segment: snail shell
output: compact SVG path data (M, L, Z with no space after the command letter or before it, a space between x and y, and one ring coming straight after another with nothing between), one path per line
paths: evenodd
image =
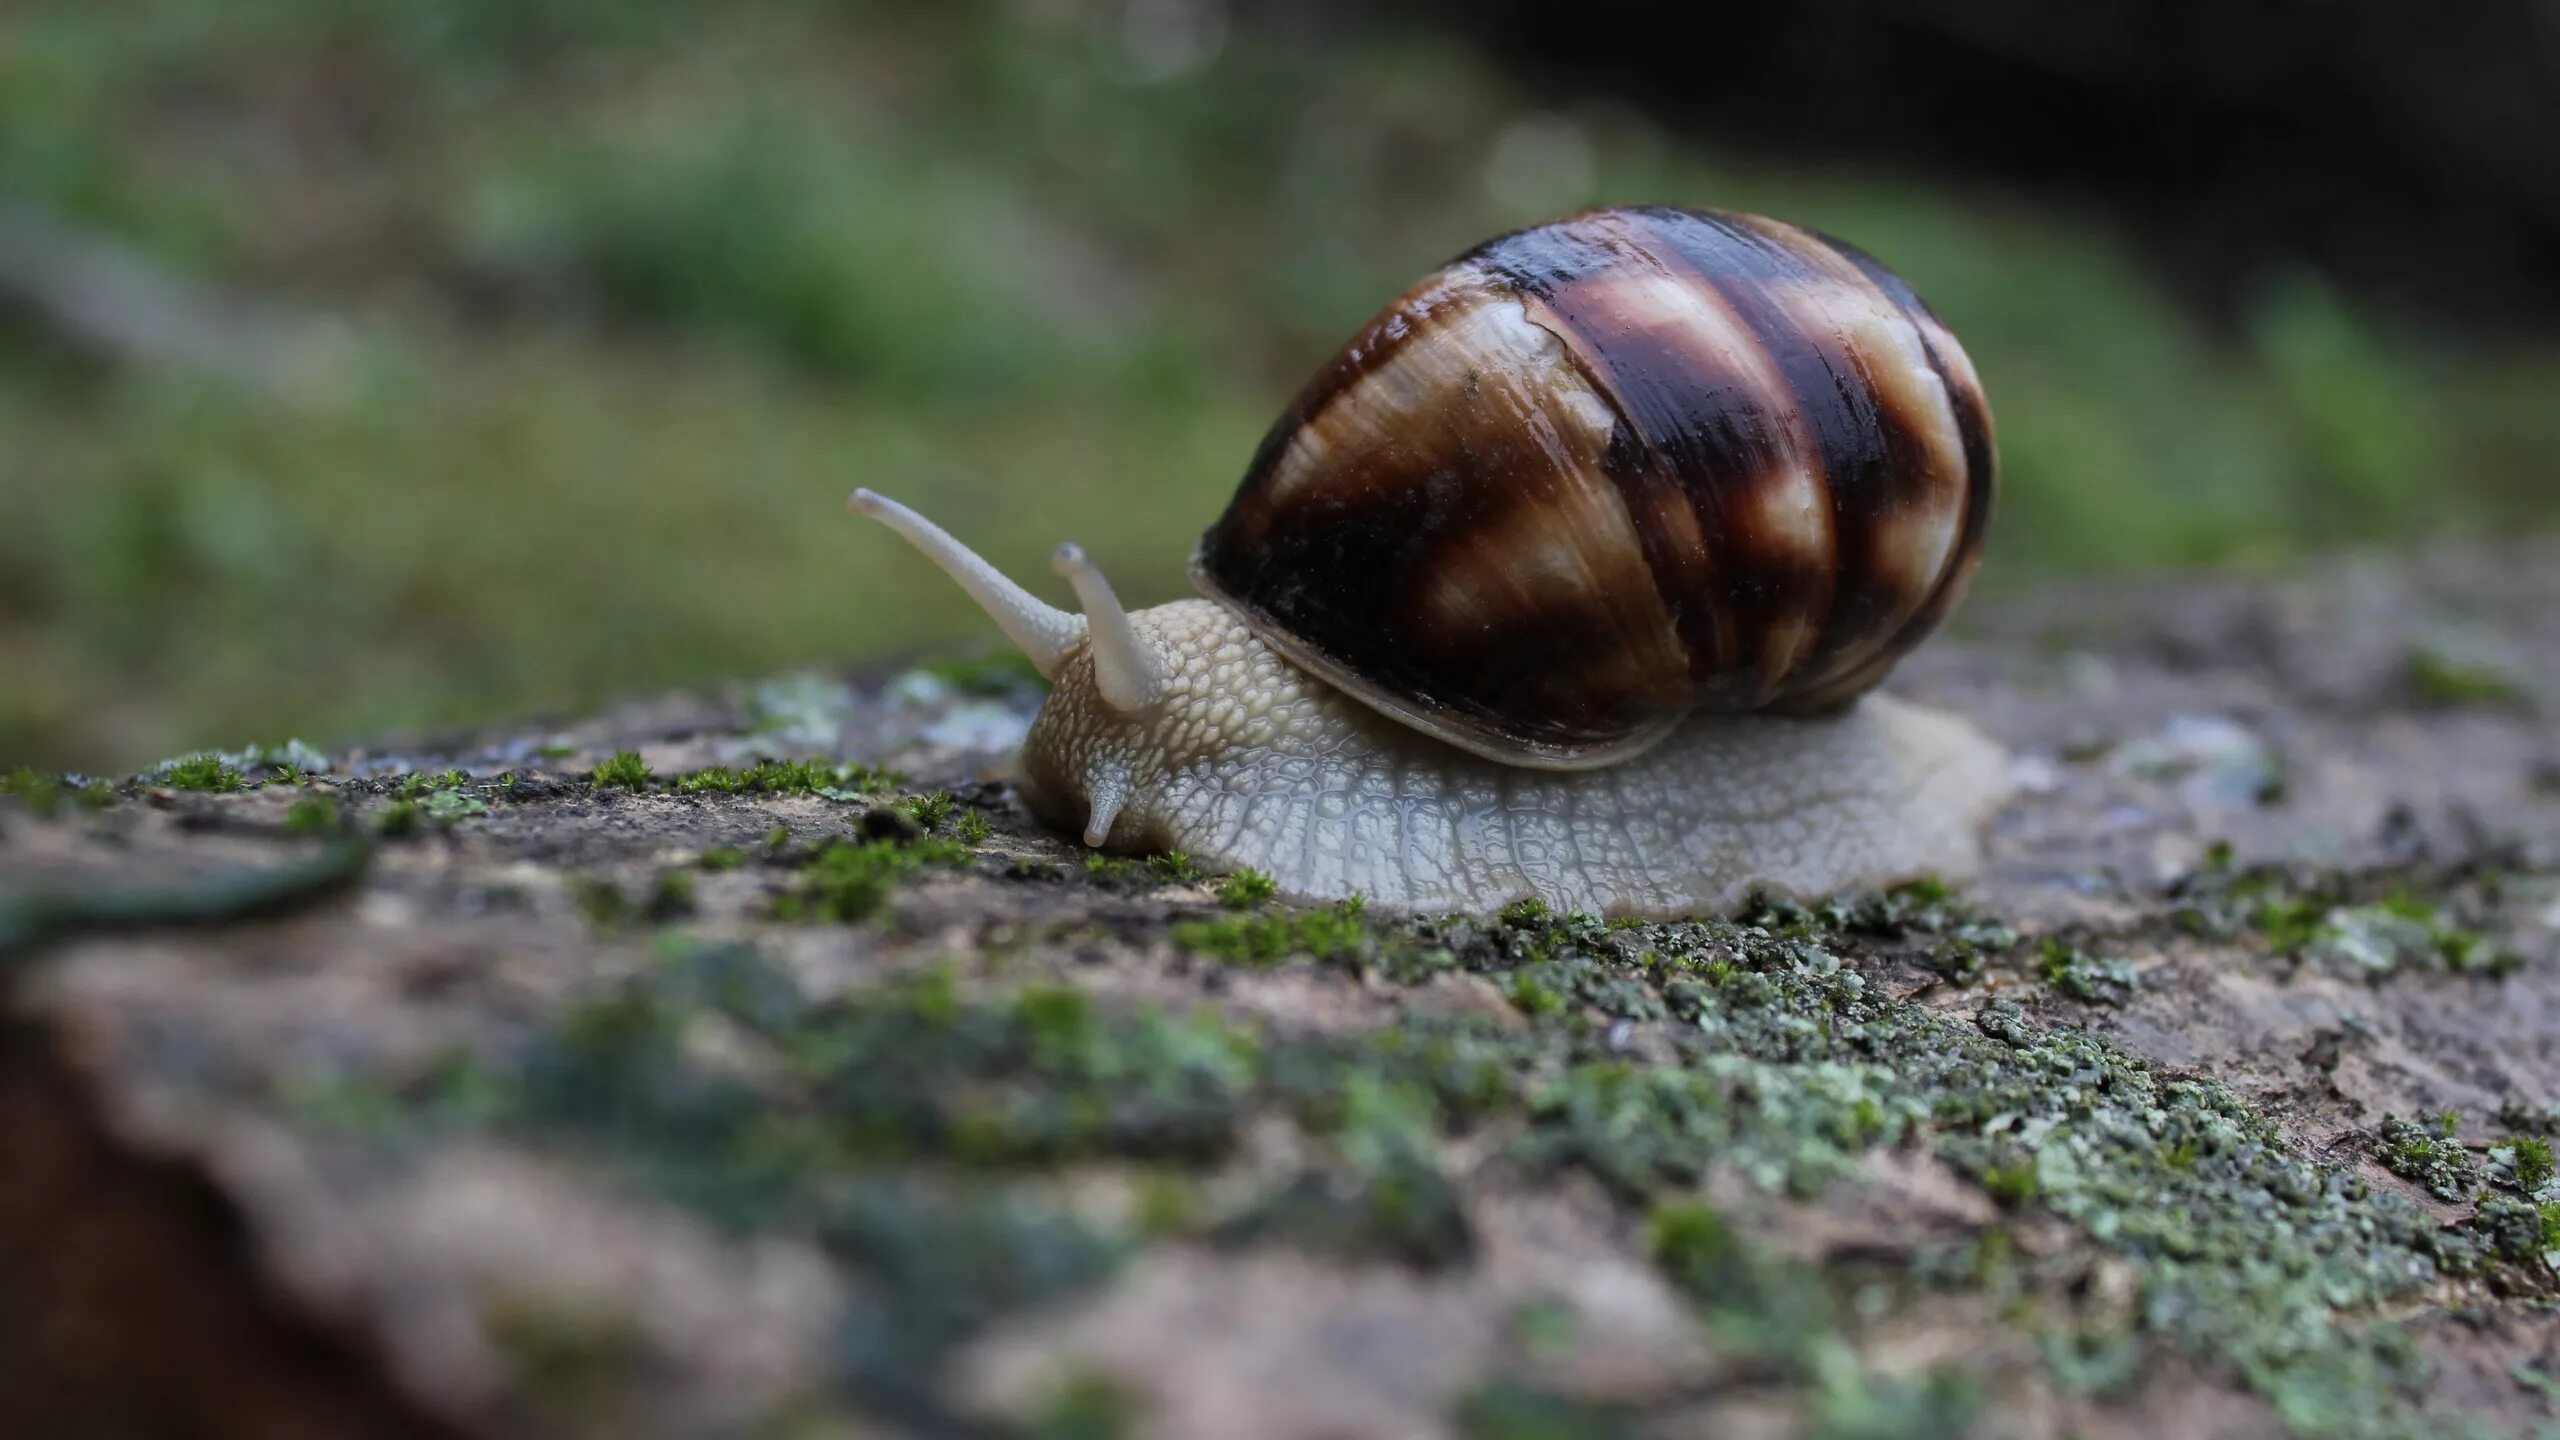
M1616 763L1660 741L1691 709L1822 713L1875 686L1956 604L1979 561L1996 486L1992 422L1973 368L1954 338L1901 279L1855 247L1763 217L1653 207L1593 211L1490 240L1421 281L1377 316L1308 385L1263 441L1233 501L1194 554L1194 582L1285 656L1375 709L1466 750L1514 765L1567 770Z

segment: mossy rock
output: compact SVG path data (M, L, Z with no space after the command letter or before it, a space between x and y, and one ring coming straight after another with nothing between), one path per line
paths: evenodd
M411 751L210 753L123 780L17 775L0 787L0 1259L0 1381L7 1433L938 1436L2435 1435L2534 1433L2560 1392L2552 1133L2560 1128L2560 755L2530 709L2412 693L2400 657L2446 613L2488 626L2541 690L2560 667L2560 564L2476 555L2264 585L2126 588L2007 611L1916 659L1899 686L1979 719L2018 751L2025 795L1998 823L1984 879L1666 925L1544 912L1408 917L1278 904L1257 877L1207 875L1181 857L1099 860L1036 827L991 767L879 674L793 691L839 698L781 727L755 693L661 697L559 731L490 733Z

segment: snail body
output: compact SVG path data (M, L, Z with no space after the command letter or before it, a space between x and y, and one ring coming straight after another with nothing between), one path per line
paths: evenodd
M1364 328L1279 419L1192 560L1200 598L1128 613L1078 549L1057 553L1085 614L1050 609L915 513L865 490L852 503L906 535L969 590L1054 684L1020 759L1025 796L1042 820L1114 849L1180 848L1208 865L1263 870L1285 894L1410 909L1486 908L1524 897L1603 914L1657 916L1729 909L1759 887L1804 895L1974 869L1981 823L2005 796L2005 756L1966 723L1869 692L1957 603L1978 561L1996 485L1989 414L1962 348L1897 277L1851 247L1760 217L1653 208L1590 212L1493 240L1426 277Z

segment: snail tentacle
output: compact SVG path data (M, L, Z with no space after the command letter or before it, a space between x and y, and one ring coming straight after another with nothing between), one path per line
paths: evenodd
M1088 816L1082 838L1089 847L1100 848L1108 841L1114 824L1132 794L1131 778L1125 766L1106 765L1099 767L1089 778Z
M1042 602L936 524L904 505L865 488L855 490L847 501L849 510L877 519L899 534L953 579L980 605L1045 678L1055 679L1069 651L1085 636L1085 619Z
M1134 629L1127 613L1098 566L1073 542L1061 545L1053 555L1053 569L1071 584L1083 609L1087 640L1093 655L1096 685L1103 700L1115 710L1132 716L1148 713L1162 700L1169 676L1165 661Z

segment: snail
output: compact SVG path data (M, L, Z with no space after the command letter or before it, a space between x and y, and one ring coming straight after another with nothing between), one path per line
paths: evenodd
M1190 563L1199 597L1129 612L1091 559L1068 544L1053 559L1084 613L1050 608L916 512L865 489L849 503L902 535L966 589L1054 686L1023 742L1019 779L1035 816L1110 851L1181 849L1208 867L1260 870L1295 899L1350 898L1398 910L1491 909L1522 897L1610 916L1659 917L1732 910L1760 890L1807 896L1977 870L1982 826L2008 794L2006 755L1967 722L1874 692L1881 679L1956 605L1980 559L1996 485L1992 420L1966 353L1902 280L1853 246L1761 216L1649 207L1586 212L1492 239L1424 278L1363 328L1278 419Z

